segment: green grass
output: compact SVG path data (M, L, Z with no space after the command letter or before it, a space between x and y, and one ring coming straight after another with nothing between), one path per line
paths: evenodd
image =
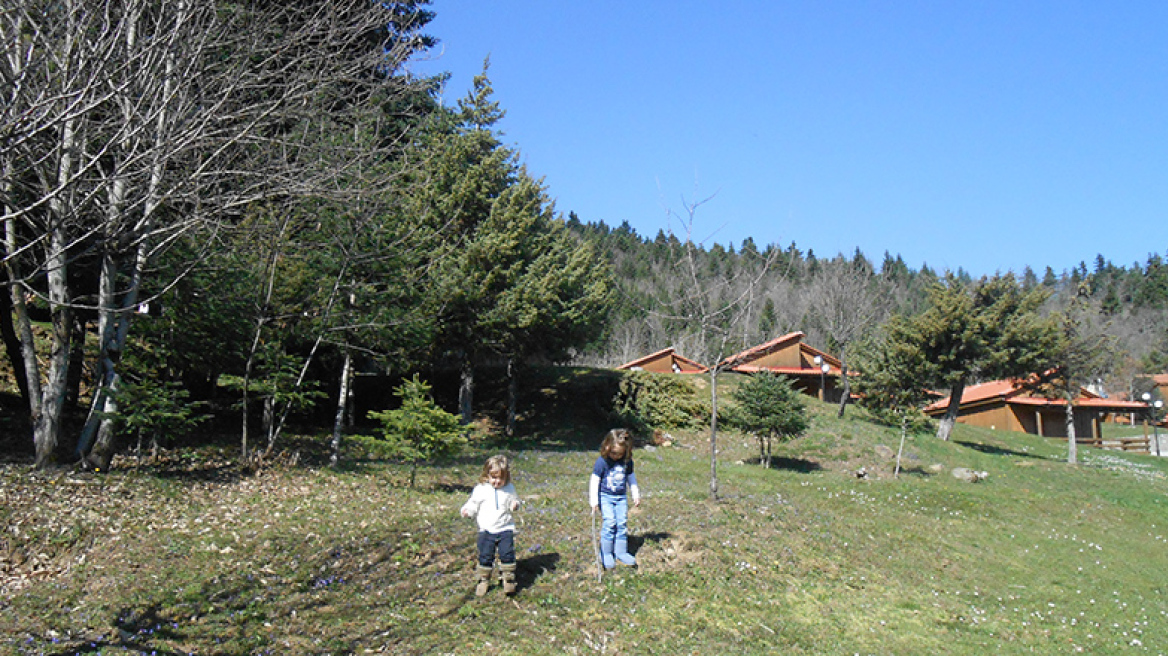
M811 654L1168 653L1168 467L1156 458L1081 448L1079 466L1067 466L1061 441L958 426L950 443L919 435L907 442L901 476L891 477L899 432L867 422L855 408L839 421L832 408L815 402L812 433L778 450L780 468L760 469L754 444L740 435L720 434L720 500L709 501L709 451L705 433L677 434L683 447L635 451L644 504L629 520L641 568L614 570L597 583L585 484L595 452L575 445L599 440L600 434L571 436L565 427L541 436L542 449L505 448L515 456L515 486L527 502L519 514L520 592L508 600L496 586L483 600L473 597L474 524L457 514L490 448L483 446L455 463L422 469L415 490L405 487L409 469L385 462L360 462L339 471L293 466L248 477L213 453L138 472L128 465L101 479L77 474L38 475L13 464L0 469L3 593L0 597L0 652L16 654L660 654L761 653ZM949 475L954 466L988 471L987 481L969 485Z

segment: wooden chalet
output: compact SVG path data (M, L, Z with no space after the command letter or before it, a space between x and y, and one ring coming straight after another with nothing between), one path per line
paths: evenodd
M1158 392L1161 399L1168 400L1168 374L1156 374L1151 376L1153 384L1153 391Z
M726 370L748 374L766 371L792 378L796 387L806 394L828 401L837 401L841 392L838 383L841 371L841 363L837 358L803 343L804 333L797 331L779 337L726 358L722 364ZM827 372L822 371L822 364L827 364Z
M1022 432L1049 437L1067 437L1065 408L1066 402L1062 399L1049 399L1024 386L1022 379L992 381L966 387L962 395L957 422L987 428ZM1114 413L1145 412L1147 407L1144 403L1104 398L1084 388L1080 388L1080 393L1073 403L1074 422L1077 441L1099 445L1102 438L1101 423ZM951 398L947 396L926 407L923 412L935 418L944 416Z
M673 346L621 365L616 369L623 370L641 370L659 373L699 374L708 372L708 368L694 361L677 354Z

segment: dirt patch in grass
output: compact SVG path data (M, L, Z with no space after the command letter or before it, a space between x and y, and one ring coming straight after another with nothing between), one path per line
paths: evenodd
M638 566L646 572L673 570L701 563L706 556L706 551L699 542L694 540L687 533L676 533L666 536L654 535L634 536L630 543L636 547L635 555L638 559Z

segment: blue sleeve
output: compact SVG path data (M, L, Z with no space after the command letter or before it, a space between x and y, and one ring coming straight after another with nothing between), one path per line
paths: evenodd
M631 470L628 474L626 479L628 487L637 486L639 487L635 475Z
M594 465L593 474L603 479L606 473L608 468L606 463L603 457L598 457Z

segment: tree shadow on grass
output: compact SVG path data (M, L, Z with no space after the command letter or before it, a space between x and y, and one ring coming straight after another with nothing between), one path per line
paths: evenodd
M469 485L453 483L442 483L441 482L433 486L437 489L447 493L455 493L470 494L473 490L473 486Z
M246 475L242 468L234 463L222 463L184 468L172 468L160 469L155 472L156 478L164 480L176 480L188 482L217 483L216 484L228 485L240 482Z
M930 478L936 474L933 473L920 466L910 467L902 467L900 469L900 474L903 475L915 476L923 478Z
M792 471L800 473L809 473L823 470L822 466L815 461L797 458L779 457L772 456L770 469L780 469ZM761 457L755 457L743 461L746 465L761 467Z
M62 651L47 652L48 656L76 656L84 654L101 654L115 648L120 653L147 653L159 656L181 656L184 652L159 649L151 647L156 640L181 640L184 636L178 631L173 629L174 623L169 619L162 616L160 606L152 605L144 609L126 608L119 611L113 623L115 628L113 637L102 636L92 638L62 642L54 645Z
M1043 456L1009 449L1003 447L973 442L963 441L955 441L956 444L991 455L1010 456L1021 457L1035 459L1047 459Z

